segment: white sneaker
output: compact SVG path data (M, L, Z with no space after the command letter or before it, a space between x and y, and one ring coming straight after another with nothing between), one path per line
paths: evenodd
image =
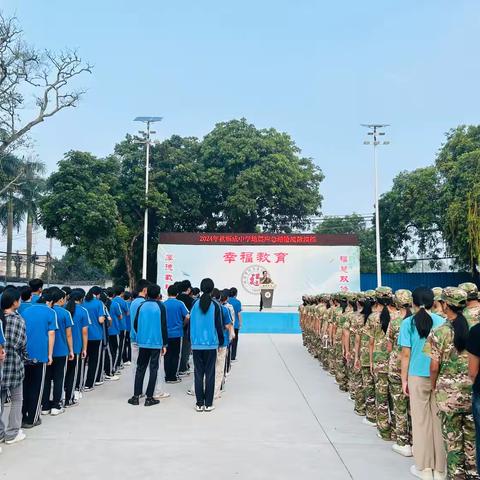
M204 411L207 412L213 412L211 411L215 410L215 406L211 405L213 406L204 407Z
M377 423L369 421L367 418L365 418L361 421L365 424L369 426L374 426L375 428L376 424Z
M41 413L43 415L49 415L51 412L51 410L42 410Z
M131 364L131 362L129 361L126 362L125 361L123 365L126 366L130 366Z
M195 408L196 412L202 412L204 411L204 407L202 406L200 406L196 405Z
M100 386L104 384L104 381L98 381L100 382L95 382L95 386Z
M403 456L408 457L412 457L413 455L412 450L412 446L408 445L401 446L396 443L392 445L392 450L397 453Z
M195 396L195 392L191 389L188 389L186 393L188 394L186 395Z
M433 474L432 469L429 468L419 471L414 464L410 468L410 472L415 476L418 478L425 480L432 480L433 478Z
M439 472L435 470L434 469L433 476L434 480L446 480L447 476L447 473L445 472Z
M159 400L165 399L170 397L171 395L170 393L166 392L162 392L157 394L152 398Z
M21 442L22 441L26 438L26 436L20 428L15 438L11 440L7 440L4 442L8 445L10 445Z
M117 375L113 375L111 376L105 376L105 380L110 381L117 381L121 378Z
M52 416L56 416L64 413L65 411L65 409L63 408L58 409L54 408L52 408L50 415Z

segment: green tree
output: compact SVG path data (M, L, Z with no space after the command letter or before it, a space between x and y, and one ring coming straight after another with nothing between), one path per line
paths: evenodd
M436 265L436 260L441 252L442 242L442 210L440 200L441 194L438 174L435 167L418 168L411 172L403 171L394 178L392 189L380 197L381 236L382 254L386 257L402 257L405 262L415 254L432 258L432 266Z
M107 275L107 272L91 264L84 255L80 255L74 251L68 249L61 259L53 259L52 264L52 277L51 281L65 283L82 281L97 282L104 282ZM45 270L43 275L47 280L47 271Z
M118 227L118 214L116 202L112 189L117 182L119 166L115 159L101 160L88 153L70 150L58 164L58 170L51 175L47 181L46 192L40 203L41 212L40 220L47 233L47 236L56 238L73 253L86 256L92 265L106 270L110 267L117 253Z
M265 231L280 232L289 232L296 228L302 229L309 225L309 216L318 214L323 199L318 188L324 177L320 169L314 165L311 159L300 156L300 151L288 134L279 132L274 129L258 129L244 119L217 124L213 130L204 139L201 146L201 159L203 181L207 195L203 197L202 208L208 230L216 231L220 230L246 232L255 232L258 228Z

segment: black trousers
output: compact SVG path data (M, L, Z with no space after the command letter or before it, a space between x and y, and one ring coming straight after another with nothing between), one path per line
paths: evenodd
M215 367L217 351L215 348L211 350L193 350L194 372L194 376L196 400L197 406L212 406L213 402L215 385Z
M236 360L237 351L239 338L239 329L236 328L234 329L235 333L235 337L232 342L232 348L231 361Z
M61 357L53 357L53 361L51 365L47 366L44 386L42 398L42 410L49 410L53 408L57 409L61 409L61 402L64 389L64 384L66 369L67 359L66 355ZM53 385L53 389L52 400L50 400L52 391L52 383Z
M130 331L126 330L125 333L124 345L123 354L123 362L131 362L132 358L131 352L131 348Z
M143 393L143 384L147 366L149 366L149 379L146 391L146 397L153 397L157 380L158 371L159 367L160 349L150 349L140 347L137 360L137 365L135 377L134 390L134 395L138 396Z
M116 369L118 349L119 345L119 335L110 335L108 338L108 345L105 351L105 373L107 376L111 376L115 374Z
M67 360L67 365L65 379L65 402L70 404L74 397L74 391L77 379L78 372L79 368L79 355L76 353L73 360Z
M173 381L177 380L181 348L182 338L168 338L168 346L167 351L165 355L164 359L165 381Z
M184 327L184 333L180 358L179 372L188 372L190 367L189 363L189 359L191 351L191 343L189 335L189 330L187 326L186 330Z
M231 369L231 357L232 347L232 343L230 343L227 348L226 357L226 366L225 373L229 373Z
M25 375L23 385L23 406L22 408L23 422L32 425L38 420L41 412L41 401L43 392L47 366L46 363L37 363L35 364L29 364L25 365Z
M85 384L85 388L93 388L99 370L99 366L101 357L102 341L100 340L89 340L87 347L87 358L86 356L87 370Z
M119 336L119 344L117 356L117 361L115 367L115 371L117 371L122 364L123 362L123 357L125 342L125 336L126 332L125 330L121 330Z
M78 367L78 371L76 380L75 385L75 390L78 391L82 391L85 383L85 369L86 363L85 359L81 358L81 356L79 356Z
M99 382L103 381L104 373L104 369L105 361L107 353L107 349L110 347L106 341L101 341L101 346L99 362L99 367L97 373L96 380L94 381Z

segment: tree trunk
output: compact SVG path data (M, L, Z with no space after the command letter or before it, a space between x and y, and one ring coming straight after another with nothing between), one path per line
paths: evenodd
M134 290L135 284L135 277L133 267L133 259L130 250L125 253L124 257L129 284L130 291Z
M31 260L32 250L33 228L33 220L32 216L30 212L28 212L27 216L26 239L26 253L27 257L26 262L26 274L27 280L31 278Z
M13 226L13 208L12 193L10 192L8 200L7 235L7 248L6 271L6 278L11 277L12 271L11 273L12 267L12 260Z

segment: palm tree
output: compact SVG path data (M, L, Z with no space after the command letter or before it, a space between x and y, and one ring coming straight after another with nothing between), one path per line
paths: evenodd
M38 200L44 185L44 179L40 176L45 170L44 164L38 161L20 159L12 155L5 155L0 162L0 177L2 181L0 188L0 223L3 233L7 232L7 244L6 277L11 276L12 260L13 229L19 230L26 215L27 221L27 276L30 277L33 228L38 219Z

